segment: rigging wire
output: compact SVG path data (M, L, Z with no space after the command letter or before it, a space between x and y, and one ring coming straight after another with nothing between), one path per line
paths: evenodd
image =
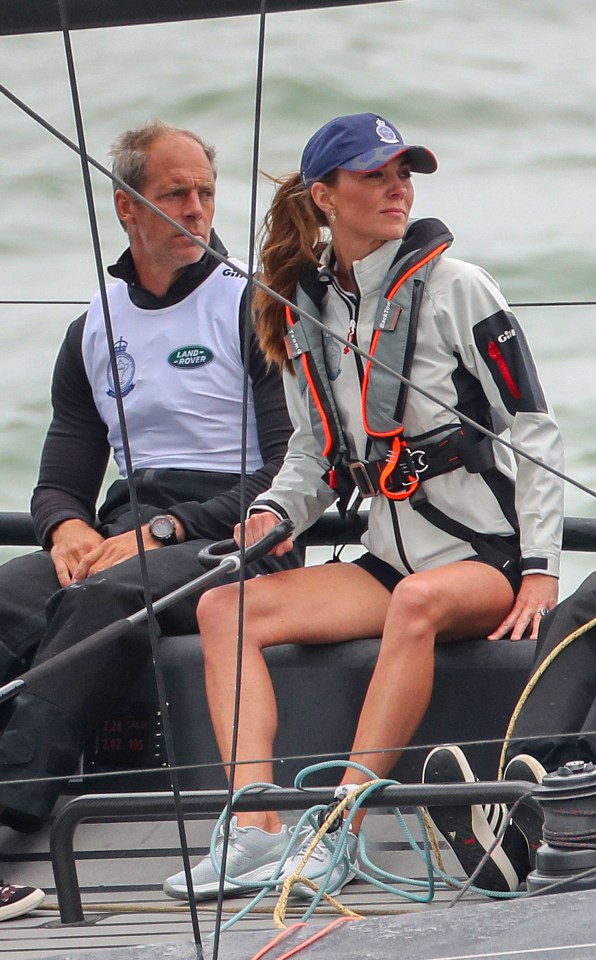
M596 306L596 301L586 300L580 301L546 301L524 302L513 302L507 301L509 306L516 309L526 307L557 307L580 306ZM41 299L31 300L15 300L17 299L6 300L0 299L0 305L88 305L89 300L54 300Z
M509 305L514 308L527 307L551 307L574 306L592 306L596 305L596 301L590 300L580 300L578 301L541 301L515 302L510 302Z
M408 753L421 752L427 753L438 745L433 742L404 745L396 744L391 747L374 750L321 752L317 753L287 754L256 758L249 761L237 761L236 765L250 766L256 763L276 763L287 764L293 761L316 761L324 764L333 761L347 761L348 756L355 758L372 754L379 755L399 751L403 756ZM80 781L91 784L133 775L136 779L145 775L154 777L161 772L169 772L169 768L151 766L92 772L86 772L80 775ZM181 764L174 767L178 772L221 771L226 765L221 761L210 761L199 763ZM558 740L575 739L579 737L596 737L596 729L582 729L548 734L549 739ZM497 738L481 738L470 740L458 740L458 744L463 748L483 746L502 746L504 740L502 736ZM524 744L545 739L543 734L518 736L512 735L507 737L508 746L521 740ZM72 775L37 777L35 783L63 782L65 786L72 782ZM32 782L30 778L21 779L13 778L10 783L25 785Z
M53 300L39 299L37 300L0 300L0 305L64 305L75 306L77 305L86 306L90 305L88 300Z
M226 865L231 825L239 731L241 683L243 654L245 581L245 531L247 458L249 370L248 358L250 347L252 324L252 301L257 217L258 167L260 144L267 0L261 0L259 22L255 99L249 230L250 245L248 263L248 275L245 300L242 441L240 484L240 551L239 592L235 692L228 778L228 799L223 829L220 881L218 891L213 947L213 960L218 960L221 931Z
M328 330L321 321L300 308L256 277L252 277L252 286L265 291L275 300L306 319L364 360L369 362L448 412L456 418L472 427L485 436L507 448L519 458L527 460L596 499L596 490L586 485L534 456L436 396L432 393L337 333ZM221 262L231 267L247 280L251 279L248 273L200 238L192 234L93 158L87 154L87 162L107 177L115 184L128 192L134 199L143 204L198 246L212 255ZM0 92L73 151L79 153L79 147L0 83Z
M134 532L136 537L141 579L147 615L147 623L162 719L166 755L175 766L175 755L158 639L159 633L154 611L142 534L138 500L135 486L128 431L115 349L113 332L93 192L87 155L83 122L74 60L64 0L58 0L70 90L77 134L87 208L104 322L126 470ZM170 779L181 846L182 856L188 882L190 882L190 861L177 773L172 769ZM191 896L189 905L195 945L203 955L196 903Z

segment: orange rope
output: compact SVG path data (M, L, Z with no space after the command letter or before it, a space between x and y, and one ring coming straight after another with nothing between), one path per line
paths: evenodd
M250 960L259 960L276 945L290 934L291 932L307 925L305 922L298 922L283 930L278 934L256 954Z
M314 934L306 940L279 956L276 960L287 960L303 949L311 945L329 933L338 926L357 919L353 917L340 917L335 919L329 924L321 930ZM276 942L281 938L277 937L266 949L267 951ZM255 956L252 960L256 960L263 956L263 951Z

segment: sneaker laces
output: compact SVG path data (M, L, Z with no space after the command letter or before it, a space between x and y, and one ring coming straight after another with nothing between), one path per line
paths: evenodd
M215 869L221 874L222 870L222 853L224 841L224 826L222 823L218 830L214 848L212 847L208 854ZM228 838L228 844L226 862L226 869L230 859L230 854L236 852L243 852L237 845L238 831L239 830L237 817L235 816L229 821Z
M311 827L306 826L303 830L303 838L296 850L295 857L302 857L307 851L318 831ZM325 851L331 852L325 841L325 837L330 836L326 833L318 842L311 852L309 859L313 859L321 862L325 860ZM329 839L328 841L332 848L336 846L333 840ZM332 836L339 836L339 834L335 835Z
M233 816L229 822L228 837L228 842L231 846L237 838L238 834L238 822L237 817ZM219 827L219 832L217 840L217 847L219 847L223 844L225 829L223 824Z

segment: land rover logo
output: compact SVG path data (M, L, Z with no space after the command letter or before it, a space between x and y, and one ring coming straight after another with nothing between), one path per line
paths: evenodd
M214 356L211 350L205 347L197 345L189 345L180 347L172 351L168 357L168 362L171 366L186 368L192 368L204 366L213 360Z

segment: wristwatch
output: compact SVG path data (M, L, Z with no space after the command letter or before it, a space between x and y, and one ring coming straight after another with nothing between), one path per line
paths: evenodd
M174 520L169 515L159 515L152 518L149 523L149 532L153 539L164 546L174 545L178 543L176 532L176 526Z

